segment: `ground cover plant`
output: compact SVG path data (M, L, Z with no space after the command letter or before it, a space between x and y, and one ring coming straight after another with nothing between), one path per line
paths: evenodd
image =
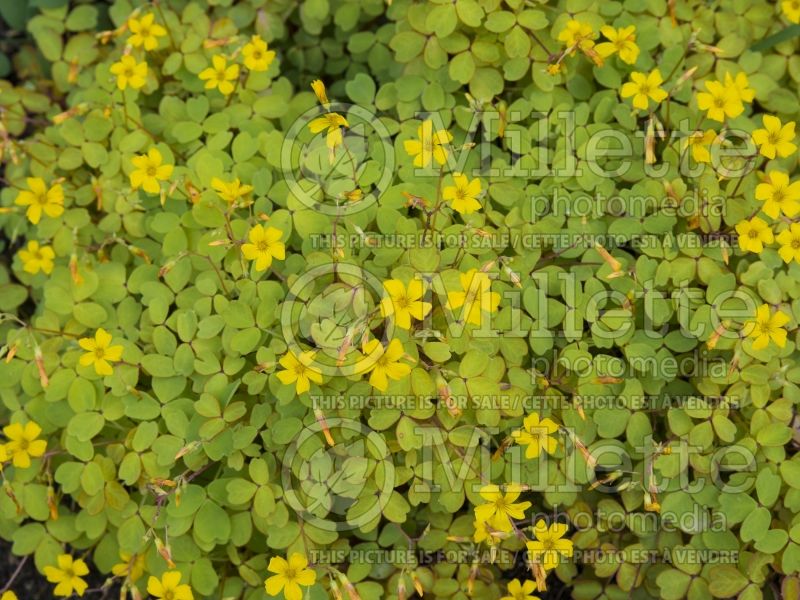
M265 599L378 598L772 599L800 597L800 438L795 407L800 400L800 180L796 180L800 12L798 1L730 0L306 0L19 0L0 3L0 158L2 162L0 294L0 536L23 563L0 584L1 600L24 600L21 566L33 564L53 597Z

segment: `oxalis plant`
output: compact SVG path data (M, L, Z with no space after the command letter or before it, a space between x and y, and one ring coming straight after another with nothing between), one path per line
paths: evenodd
M197 599L443 599L800 598L800 465L797 422L800 297L800 180L796 181L800 8L797 1L289 0L17 0L0 4L6 38L0 45L0 154L2 160L0 296L1 535L18 562L34 564L54 597ZM24 600L22 565L0 588L1 600Z

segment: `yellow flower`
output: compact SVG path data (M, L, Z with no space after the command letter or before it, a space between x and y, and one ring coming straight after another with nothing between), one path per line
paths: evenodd
M800 0L784 0L781 4L781 8L787 19L791 22L800 24Z
M797 146L793 142L795 135L795 121L790 121L783 125L778 117L766 114L762 116L764 128L753 131L752 136L754 143L759 147L761 155L771 159L777 157L786 157L791 155L797 150Z
M181 575L180 571L168 571L163 574L160 580L152 575L148 578L147 591L151 596L165 600L193 600L193 595L191 587L186 584L180 585Z
M657 104L661 102L667 97L667 93L660 87L663 81L659 69L654 69L651 73L647 74L638 72L631 72L631 81L627 82L622 86L621 93L622 98L633 97L633 106L638 109L645 110L649 107L649 98L656 102Z
M301 394L310 390L310 382L321 384L323 380L321 370L313 365L316 353L312 351L301 352L299 356L290 351L279 360L279 364L285 368L285 370L277 372L278 379L285 385L295 384L296 393Z
M326 93L326 89L324 83L320 80L315 80L311 82L311 87L319 101L323 106L328 105L329 101Z
M373 387L383 392L388 389L389 379L399 380L411 373L410 365L399 362L405 355L405 351L401 342L397 339L392 339L385 348L378 339L372 339L364 344L362 350L370 365L367 371L370 375L369 382Z
M645 511L660 513L661 509L660 503L656 500L647 492L644 497L644 505Z
M295 552L288 557L288 561L281 557L271 557L268 567L268 571L275 574L265 579L265 591L271 596L277 596L282 590L285 600L302 600L303 596L301 586L306 587L312 586L316 580L316 573L308 567L308 561L302 554Z
M504 493L499 486L492 484L483 487L479 492L481 497L487 503L474 507L476 522L489 525L493 529L503 532L510 532L513 528L511 519L521 520L525 518L524 511L531 507L531 502L526 501L518 503L516 502L522 491L519 486L511 485L505 487L506 491Z
M40 247L38 241L32 240L28 242L27 248L19 251L19 257L23 264L23 270L28 273L36 274L41 270L46 274L50 274L54 268L54 264L53 260L55 256L53 249L49 246L44 246Z
M789 263L793 260L800 263L800 224L796 223L791 223L790 228L782 231L776 236L776 240L781 246L778 252L784 262Z
M4 464L10 460L11 460L11 453L10 455L6 444L0 444L0 472L2 472Z
M308 126L312 133L317 134L323 131L327 130L326 144L329 149L333 149L343 143L343 138L341 128L343 127L347 128L349 125L346 119L338 113L327 113L312 120Z
M123 55L119 62L113 63L110 68L110 72L117 76L117 86L119 90L124 90L129 86L134 89L139 89L145 86L148 68L145 61L138 63L133 56L127 55Z
M738 234L738 240L739 246L743 251L759 253L763 252L763 245L773 243L774 239L773 233L768 224L757 216L748 221L742 221L737 224L735 228Z
M481 185L480 180L476 178L471 181L464 175L460 173L454 173L453 178L455 185L445 187L442 194L443 199L450 201L451 207L460 214L470 214L480 209L481 205L477 199L481 192Z
M718 81L707 81L704 83L707 92L698 92L697 97L698 108L707 112L707 118L721 122L725 122L726 117L735 117L739 115L744 111L744 107L742 103L738 92L724 85Z
M544 520L539 519L534 527L534 534L537 541L528 541L526 545L532 562L542 565L546 571L554 568L561 562L561 557L571 557L573 553L573 541L561 538L568 532L568 525L554 522L549 528Z
M460 275L460 283L463 291L456 291L448 292L447 308L452 310L463 306L462 315L466 314L466 322L477 326L481 326L482 311L491 312L496 312L501 299L499 293L491 291L491 280L486 273L472 269Z
M617 52L621 60L628 64L634 64L638 57L640 50L635 42L636 38L635 25L616 29L610 26L603 26L600 31L610 41L598 44L595 48L602 58L607 58Z
M232 82L238 78L239 74L239 66L235 64L228 66L226 58L220 55L216 55L212 57L213 67L208 67L199 73L199 78L205 81L205 89L217 89L224 95L229 95L234 91L235 87Z
M229 182L226 182L219 178L215 177L211 181L211 186L218 194L222 199L231 204L235 202L240 198L246 195L252 191L253 187L249 185L242 185L239 179L236 178Z
M790 318L784 312L776 311L773 315L768 304L762 304L757 310L755 318L745 324L743 331L744 335L755 338L752 344L753 349L758 350L766 348L772 340L780 348L785 347L787 335L787 331L783 327L789 322Z
M440 165L444 165L447 159L448 151L444 146L452 141L453 138L449 131L443 130L433 131L433 124L431 120L425 120L418 129L418 139L404 141L404 148L409 156L414 157L413 165L416 167L425 168L434 160Z
M23 190L19 192L15 200L15 204L21 206L27 206L26 215L30 222L37 225L43 213L52 218L60 216L64 210L64 195L62 187L58 184L54 185L48 189L43 179L36 177L30 177L26 179L29 190Z
M767 174L767 179L756 187L755 196L757 200L764 201L763 212L772 218L776 220L781 212L788 217L793 218L800 210L800 182L794 182L790 184L788 174L777 171L773 171Z
M714 130L710 129L704 132L698 131L693 132L684 139L684 149L690 148L692 157L698 163L711 163L710 147L717 138L717 134Z
M381 314L384 318L392 316L397 326L407 330L411 328L411 319L422 320L431 311L432 305L421 300L424 295L424 286L423 281L416 279L410 281L407 287L399 280L392 279L383 282L383 286L389 295L380 301Z
M136 155L130 160L135 168L130 174L130 179L131 187L135 190L141 187L146 192L152 194L156 194L160 192L161 186L159 182L168 180L173 171L173 165L162 165L163 158L160 152L156 147L152 147L146 155Z
M509 595L503 597L501 600L539 600L538 596L533 596L533 592L537 590L537 584L533 581L527 580L523 583L518 580L520 579L514 579L508 583L507 590Z
M79 360L80 365L86 367L93 365L97 374L105 376L110 375L114 372L110 363L120 361L122 358L123 347L120 345L110 346L113 337L104 328L98 328L94 338L81 338L78 343L80 347L87 351Z
M538 413L532 413L523 419L523 429L513 431L511 435L514 440L520 445L527 446L525 456L529 459L537 458L543 450L552 455L557 448L558 442L552 435L558 431L558 425L547 417L540 421Z
M135 582L143 576L145 569L145 558L144 554L137 554L131 555L125 552L120 552L120 558L122 562L112 566L112 574L119 577L123 577L131 582Z
M5 592L0 596L0 600L18 600L17 596L14 592L9 590Z
M284 233L279 229L272 227L264 228L260 223L251 229L248 235L249 243L244 243L241 248L242 253L247 260L256 260L255 267L257 271L263 271L271 266L273 258L279 260L284 260L285 256L285 246L281 239Z
M566 71L563 62L558 63L553 63L549 64L546 68L546 72L550 75L554 76Z
M572 19L567 22L565 29L558 34L558 40L565 43L566 48L571 49L571 55L574 55L577 49L586 50L591 48L594 44L594 33L590 24Z
M346 199L351 202L357 202L361 200L363 196L363 192L360 188L356 188L343 194Z
M726 72L725 77L725 86L734 93L735 93L742 102L752 103L755 95L755 91L749 87L749 82L747 76L744 72L738 72L734 79L730 74Z
M161 25L154 23L154 13L149 13L138 19L132 17L128 21L128 26L132 34L128 39L128 43L134 47L144 46L144 50L149 51L155 49L158 45L158 38L167 35L166 29Z
M82 597L88 586L88 585L81 577L88 574L89 570L85 562L81 559L73 560L73 556L66 554L62 554L57 557L57 567L51 566L44 567L44 572L49 582L57 584L54 590L54 595L64 597L68 597L75 593Z
M475 520L473 526L475 531L473 537L474 542L478 544L485 541L490 545L495 545L508 537L510 533L497 530L487 523L483 523L479 521Z
M41 428L34 422L30 421L24 425L17 423L11 424L3 428L3 433L9 440L5 445L5 451L13 460L13 465L18 468L24 469L30 467L31 463L31 458L37 458L43 456L46 450L47 442L38 438L41 433Z
M267 71L272 63L276 55L274 51L268 50L268 44L257 35L253 35L250 42L243 47L242 51L245 66L252 71Z

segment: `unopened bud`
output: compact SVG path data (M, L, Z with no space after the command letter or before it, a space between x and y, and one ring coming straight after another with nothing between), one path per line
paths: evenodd
M513 285L518 288L522 288L521 279L519 275L515 272L508 266L504 264L504 270L510 279Z
M314 409L315 417L323 432L325 438L330 447L335 445L335 441L332 435L326 419L324 414L319 408L315 407Z
M156 549L159 554L165 561L170 568L175 568L175 564L172 559L171 555L171 551L169 546L165 545L158 536L155 536L155 540Z
M411 575L413 585L417 594L422 597L424 593L424 589L421 581L415 572L412 572Z
M647 125L645 135L645 164L653 164L656 162L655 151L655 147L656 139L653 120L649 118Z
M47 500L49 511L51 521L55 521L59 519L58 507L58 503L56 498L54 489L52 486L48 486L47 495Z
M595 249L601 257L611 268L614 273L619 273L622 269L621 263L617 260L598 242L595 245Z
M407 206L412 208L423 209L423 210L428 208L428 204L425 199L419 196L413 195L406 192L402 192L402 195L406 198L407 202Z
M344 600L340 589L338 585L334 579L330 579L330 591L334 599L335 600Z
M716 328L706 343L708 349L710 350L714 349L718 342L720 338L726 330L727 326L725 322L721 322Z
M479 566L477 562L471 566L467 582L467 595L472 597L474 589L474 585L477 578Z
M678 79L673 89L677 89L687 81L691 79L699 67L695 66L689 69L682 74Z
M16 354L18 349L18 344L14 343L9 350L5 360L6 363L10 363L13 359Z
M198 449L202 444L198 441L193 441L188 444L179 450L175 457L176 461L187 455L192 453Z
M49 378L47 374L45 369L44 362L41 350L37 345L34 350L34 358L37 369L39 374L40 382L42 388L48 387L49 383Z

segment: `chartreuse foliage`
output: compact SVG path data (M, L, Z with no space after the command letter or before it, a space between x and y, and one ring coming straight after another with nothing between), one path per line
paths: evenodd
M17 556L30 556L57 596L90 595L89 574L133 598L409 598L531 598L568 585L573 598L775 598L800 596L800 464L796 415L800 378L800 185L797 181L797 1L537 0L153 0L0 2L0 16L15 35L0 44L0 148L3 166L0 305L1 534ZM12 580L0 588L8 600L17 586Z

